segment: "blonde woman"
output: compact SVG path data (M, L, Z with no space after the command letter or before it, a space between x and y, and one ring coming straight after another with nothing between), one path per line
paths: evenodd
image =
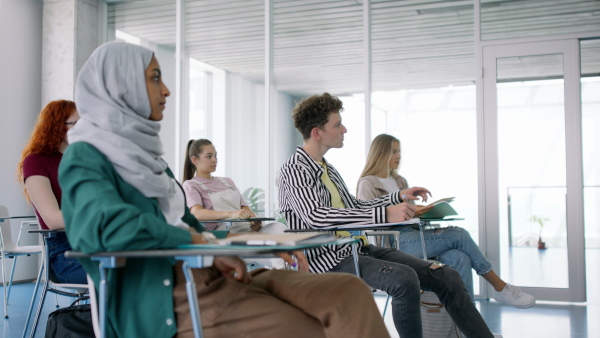
M471 297L474 298L472 268L491 284L494 289L494 297L498 302L520 308L529 308L535 304L534 297L523 292L517 287L504 282L494 271L490 263L465 229L458 227L449 227L424 231L424 237L429 255L458 271ZM400 140L390 135L380 133L372 142L364 169L358 181L357 195L358 199L369 200L409 188L408 181L397 172L401 158ZM402 227L400 231L400 251L419 257L422 253L419 231L410 227Z

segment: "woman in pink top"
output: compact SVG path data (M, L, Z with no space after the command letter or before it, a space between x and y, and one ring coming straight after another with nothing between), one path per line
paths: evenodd
M184 166L183 186L188 206L192 214L200 221L216 221L230 219L243 219L256 217L255 212L250 209L232 180L226 177L215 177L211 174L216 171L217 163L217 152L211 141L205 139L189 140L187 147L187 154ZM265 224L258 222L245 222L241 223L234 223L229 230L233 233L259 231L265 233L284 233L286 226L277 222ZM224 224L206 224L207 229L224 229Z

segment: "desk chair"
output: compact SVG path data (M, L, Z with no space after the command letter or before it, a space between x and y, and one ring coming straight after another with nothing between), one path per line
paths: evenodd
M32 298L27 316L23 333L23 338L25 337L33 308L39 285L43 275L43 285L38 307L31 331L30 338L34 337L47 292L51 292L60 295L76 298L83 298L89 291L89 284L79 284L61 283L57 282L50 266L49 256L48 239L54 236L59 231L51 231L43 234L42 257L42 266L41 264L38 274L38 278L33 293Z
M94 334L96 338L101 338L99 323L98 305L97 296L94 283L89 274L86 274L88 283L89 292L89 296L91 311Z
M38 245L19 246L21 237L19 232L19 234L16 246L12 241L10 220L2 220L0 223L0 258L2 261L2 277L4 296L4 310L5 318L8 318L8 301L16 264L17 257L22 256L29 256L32 254L40 254L42 251L42 246ZM13 258L11 273L7 285L6 276L6 268L5 263L7 258ZM7 209L5 206L0 205L0 217L9 217ZM33 221L26 221L21 223L21 229L26 226L37 225L37 222Z

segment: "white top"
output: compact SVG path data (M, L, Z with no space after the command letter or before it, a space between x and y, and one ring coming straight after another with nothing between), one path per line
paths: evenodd
M388 193L392 193L400 191L400 189L396 181L392 176L388 176L386 179L377 177L380 182L381 182Z

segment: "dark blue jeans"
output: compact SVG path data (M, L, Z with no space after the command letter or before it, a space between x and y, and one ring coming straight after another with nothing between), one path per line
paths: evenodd
M77 260L73 258L67 258L64 256L64 252L71 249L65 233L58 233L54 238L48 238L47 242L49 255L50 268L56 279L55 281L61 283L87 284L86 274L83 268Z
M429 268L430 263L426 261L396 250L370 245L363 247L359 259L361 277L370 287L384 291L392 296L392 312L394 323L401 338L416 337L422 337L422 325L420 309L420 289L434 292L438 297L455 323L466 337L494 337L473 303L458 273L454 270L446 266L433 270ZM356 273L351 255L339 263L331 272L337 272Z

